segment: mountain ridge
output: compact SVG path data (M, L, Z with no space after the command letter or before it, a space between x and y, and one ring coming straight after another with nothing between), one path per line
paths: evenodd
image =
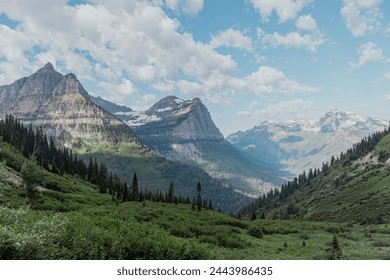
M274 170L282 170L290 173L289 178L291 178L304 170L308 168L317 168L321 166L322 162L327 161L332 155L337 154L347 149L356 142L368 134L382 129L388 125L386 121L360 116L358 114L335 109L325 114L318 119L310 120L265 121L263 121L254 127L243 132L241 131L228 136L227 140L249 156L255 157L260 162L268 162L273 166Z
M0 115L11 114L25 124L30 124L36 127L41 127L48 137L53 136L56 143L71 149L87 161L92 156L105 163L108 168L131 183L134 172L139 176L139 185L150 190L157 190L166 191L170 183L174 184L178 193L187 196L192 197L196 195L196 184L202 181L205 198L213 200L215 205L227 212L234 211L244 203L248 202L249 198L237 192L225 180L213 178L200 168L173 161L160 156L143 143L135 134L131 128L121 120L104 109L92 102L87 91L83 87L74 74L69 73L64 76L56 71L52 64L48 63L36 72L9 85L0 86Z
M169 159L200 167L213 177L225 180L235 186L236 190L250 196L259 194L281 184L283 180L278 176L271 173L262 166L256 164L246 157L237 149L226 140L214 123L208 110L198 97L191 100L184 100L170 94L158 101L147 110L140 112L131 112L114 114L129 125L146 145L160 155Z

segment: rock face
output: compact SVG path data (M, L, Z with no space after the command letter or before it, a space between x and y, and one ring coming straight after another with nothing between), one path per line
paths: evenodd
M137 116L137 112L133 114L134 118L127 121L128 125L134 128L141 137L150 139L164 137L172 138L183 142L188 141L209 140L222 141L224 138L212 120L210 114L205 106L201 103L200 99L196 98L190 101L185 101L173 96L169 96L154 104L151 108Z
M354 113L346 112L337 109L327 113L318 120L299 120L279 122L264 121L253 128L243 132L238 132L227 137L228 142L229 141L249 156L254 157L259 162L268 162L275 170L283 170L289 173L288 177L290 178L309 168L320 168L323 162L329 161L332 155L337 155L349 148L355 143L359 141L366 135L373 132L382 130L389 125L386 121L360 116Z
M87 146L93 146L104 142L111 143L118 134L112 135L113 130L117 132L121 131L123 138L130 142L137 142L132 131L123 122L91 102L88 94L83 87L74 74L63 75L55 71L52 64L49 63L30 76L18 80L12 84L0 87L0 115L12 114L25 123L30 123L36 126L42 126L48 135L54 136L55 140L68 147L76 148L76 149Z
M136 172L138 179L139 187L154 191L167 191L170 183L174 184L176 194L191 198L196 196L196 187L198 182L202 182L202 198L212 200L214 207L219 207L226 212L233 212L243 205L249 203L249 198L238 192L230 185L223 180L218 180L212 177L200 168L169 160L158 155L140 142L131 128L120 119L108 112L109 110L123 114L130 114L132 109L119 106L112 103L94 99L89 96L74 74L63 75L54 70L53 65L49 64L28 77L20 79L10 85L0 86L0 119L6 114L12 114L24 123L29 123L36 127L41 126L48 136L53 136L58 143L70 148L84 158L95 157L100 162L104 162L109 170L130 182ZM203 123L194 120L182 122L187 127L193 128ZM182 135L179 130L176 135ZM107 110L103 107L110 106Z
M100 97L96 97L89 95L91 101L100 107L105 109L108 112L112 114L119 113L126 113L134 111L130 108L126 106L117 105L117 104L111 102L104 99L99 96Z
M170 159L201 167L213 177L224 180L236 186L237 190L250 195L256 195L272 187L281 185L282 181L279 177L272 174L252 162L228 142L224 138L212 120L209 112L199 98L185 101L174 96L168 96L159 101L146 111L140 112L116 113L115 115L123 120L130 126L146 145L159 154Z

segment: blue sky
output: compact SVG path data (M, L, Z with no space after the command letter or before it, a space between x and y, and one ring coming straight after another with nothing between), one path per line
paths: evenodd
M63 74L73 71L90 93L138 110L145 109L164 96L173 94L185 99L199 97L208 108L215 122L225 136L239 130L246 130L265 120L281 120L299 118L316 118L335 108L384 119L390 119L390 1L378 0L272 0L111 0L72 1L60 0L38 0L22 1L0 1L0 84L8 84L21 77L31 74L49 61Z

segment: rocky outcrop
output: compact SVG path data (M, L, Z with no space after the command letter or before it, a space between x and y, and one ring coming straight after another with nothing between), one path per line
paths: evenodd
M113 115L114 115L118 113L122 114L131 112L134 111L130 108L126 106L118 105L114 103L104 99L100 97L101 96L95 97L90 95L89 98L90 96L91 101L100 107L105 109L108 112Z
M281 185L283 180L260 167L252 162L226 140L214 123L208 110L198 97L191 100L183 100L174 96L167 96L156 103L146 111L138 112L121 113L116 115L124 120L129 126L133 128L136 134L146 145L159 154L169 159L186 163L203 168L208 173L215 178L226 180L241 192L249 195L258 194L273 187Z
M138 135L143 139L164 138L174 139L174 141L180 142L204 140L215 140L220 141L224 139L223 136L212 120L209 112L207 109L198 98L196 98L190 101L185 101L173 96L168 96L156 103L149 109L143 113L139 114L140 118L145 115L152 120L140 125L136 113L133 114L134 118L128 121L129 126L133 127Z
M74 74L68 74L64 76L56 71L51 63L49 63L30 76L19 80L10 85L0 86L0 115L12 114L25 123L30 123L34 126L39 126L43 127L48 135L54 136L56 141L67 147L80 148L84 146L93 146L103 142L117 142L112 134L113 129L116 133L117 137L120 130L127 141L136 142L132 130L121 121L98 106L91 102L88 94Z

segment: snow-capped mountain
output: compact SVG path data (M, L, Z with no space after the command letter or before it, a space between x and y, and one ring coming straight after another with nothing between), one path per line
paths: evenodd
M331 156L336 155L345 150L368 134L383 129L388 126L388 122L358 115L350 112L345 112L337 109L327 113L318 120L300 120L276 122L270 121L265 121L244 132L239 131L227 137L227 140L247 154L250 157L254 158L259 162L266 162L272 165L275 170L283 170L289 173L289 177L294 176L306 169L321 167L322 163L330 160Z
M146 187L151 190L167 191L169 184L173 183L175 187L175 192L185 197L193 197L196 193L196 186L198 182L202 182L202 198L212 200L213 204L227 212L235 211L243 205L249 202L249 197L238 192L226 181L213 178L201 168L169 160L158 155L142 143L131 128L120 119L109 112L125 114L132 112L130 108L117 105L99 98L94 98L89 95L73 73L63 75L56 71L51 63L47 64L32 75L20 79L9 85L0 86L0 119L4 118L6 114L11 114L25 124L30 124L34 127L41 127L46 135L53 138L59 144L69 148L87 161L90 157L94 157L100 162L104 162L109 170L130 182L136 172L140 188ZM194 119L182 122L191 127L206 125Z
M142 142L161 155L167 158L201 167L214 177L226 180L236 186L239 191L253 195L275 186L280 186L283 180L255 164L240 151L223 138L221 133L212 120L209 112L198 97L191 100L183 100L174 96L167 96L159 101L146 111L140 112L119 112L114 114L125 121L135 132L137 136L141 138Z

